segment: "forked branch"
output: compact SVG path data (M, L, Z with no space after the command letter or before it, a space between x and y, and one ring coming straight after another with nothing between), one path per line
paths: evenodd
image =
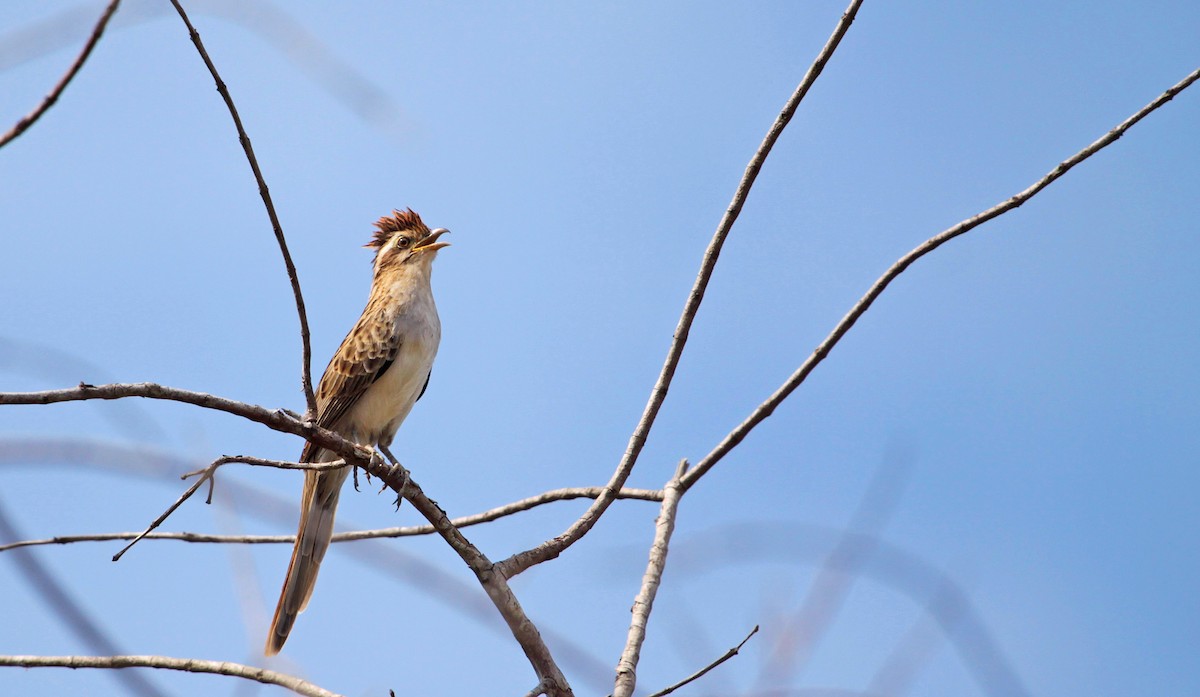
M674 531L676 516L683 491L680 485L681 478L687 470L687 461L683 460L679 464L674 474L664 487L664 497L655 527L655 532L642 585L634 601L631 613L632 617L625 648L618 662L613 697L632 697L636 682L636 671L649 619L666 564L670 539Z
M996 205L955 225L927 240L902 257L877 280L793 374L740 424L735 428L685 476L683 483L685 490L690 488L764 420L799 386L884 291L890 283L916 261L952 239L1020 206L1077 165L1119 139L1128 129L1165 104L1200 78L1200 69L1197 69L1094 142L1060 163L1031 186Z
M555 558L589 531L613 501L615 494L624 484L634 467L668 391L688 338L689 333L725 241L744 204L766 158L805 96L823 70L856 16L862 0L852 0L826 43L783 108L748 164L731 202L720 222L705 252L701 267L684 307L665 361L642 415L631 437L626 450L603 495L595 501L583 515L564 532L534 548L514 555L496 565L505 576L511 577L536 564Z
M378 461L373 461L364 467L369 473L380 478L387 486L410 502L430 523L473 572L521 647L539 679L539 688L550 697L567 697L574 695L565 676L557 665L537 628L526 614L508 584L505 576L496 572L495 565L458 530L437 503L429 499L408 473L397 471Z

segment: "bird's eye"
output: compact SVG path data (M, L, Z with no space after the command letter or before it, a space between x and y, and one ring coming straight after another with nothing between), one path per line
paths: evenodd
M411 243L411 238L404 236L400 236L397 241L396 246L401 249L407 249Z

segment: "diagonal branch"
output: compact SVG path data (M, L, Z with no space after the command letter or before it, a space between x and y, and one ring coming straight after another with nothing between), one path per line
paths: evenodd
M0 655L0 666L8 666L29 668L44 667L115 669L139 667L224 675L283 687L305 697L341 697L335 693L293 676L264 669L230 662L145 655L97 656L56 656Z
M549 697L568 697L574 694L565 676L557 665L537 628L525 613L503 574L497 572L494 564L459 531L437 503L428 498L410 474L398 467L394 468L373 459L363 467L410 502L417 511L428 520L438 533L470 568L509 628L514 638L521 647L539 679L539 685Z
M755 625L745 638L737 645L731 648L727 652L698 671L678 682L668 687L653 693L647 697L663 697L688 684L695 681L723 663L736 656L744 646L759 630L759 626Z
M185 473L181 478L186 479L198 475L197 480L170 506L142 532L133 537L131 541L111 558L115 563L135 544L149 535L159 526L206 482L210 485L207 503L211 503L216 471L223 465L237 462L286 469L299 469L320 471L347 467L346 461L341 459L335 461L322 463L296 463L245 456L221 456L201 470Z
M300 324L302 344L302 387L306 402L306 420L314 420L316 413L316 404L311 375L311 343L306 311L296 269L293 262L266 183L254 154L250 139L244 128L230 93L205 49L200 37L178 0L170 0L189 31L189 35L215 82L218 90L226 104L238 133L239 139L255 178L281 252L293 293Z
M1173 98L1200 78L1200 69L1197 69L1097 140L1062 162L1029 187L998 204L955 225L927 240L902 257L877 280L786 382L763 402L688 473L683 483L686 491L744 439L755 427L769 416L807 377L884 291L890 283L916 261L945 243L1023 204L1071 169L1117 140L1131 127Z
M702 300L724 243L744 204L766 158L812 85L821 73L854 19L862 0L852 0L826 43L773 124L747 166L735 194L705 252L700 270L686 302L665 361L643 413L631 437L626 450L603 495L573 524L563 533L532 549L517 553L497 565L506 577L515 576L531 566L554 558L585 535L592 528L614 499L615 492L623 486L634 467L668 391Z
M640 657L640 651L645 639L647 625L666 564L670 539L674 531L676 515L683 491L680 482L688 467L687 460L682 460L671 478L664 487L664 497L655 527L655 535L650 549L649 558L642 585L633 603L632 617L625 648L618 662L613 697L632 697L636 683L636 670Z
M95 26L87 42L75 60L51 91L35 109L21 119L6 133L0 137L0 147L4 146L19 136L55 104L67 86L83 66L103 33L110 19L118 8L120 0L111 0Z

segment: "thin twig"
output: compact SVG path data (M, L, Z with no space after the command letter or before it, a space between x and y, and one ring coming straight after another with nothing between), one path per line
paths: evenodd
M688 338L690 331L724 243L744 204L766 158L803 99L831 57L854 19L862 0L852 0L829 39L772 125L747 166L733 198L722 218L705 252L701 267L684 307L661 371L642 415L632 435L620 463L606 487L605 495L597 499L587 511L564 532L532 549L520 552L497 564L498 569L507 577L512 577L536 564L555 558L589 531L613 501L613 494L623 486L637 461L668 391Z
M804 362L770 397L762 403L689 472L684 482L685 490L689 488L744 439L755 427L769 416L807 377L884 291L892 281L917 260L954 238L1020 206L1075 166L1119 139L1129 128L1166 103L1200 78L1199 68L1097 140L1062 162L1031 186L1000 203L955 225L927 240L902 257L878 279Z
M682 459L671 479L664 486L664 494L646 569L641 587L634 601L631 612L632 616L626 645L618 662L613 697L632 697L636 682L636 672L649 618L666 563L670 539L673 534L678 507L683 491L679 483L687 470L688 462Z
M237 455L239 456L223 456L216 461L217 467L226 464L238 463L289 470L316 471L325 471L343 468L348 463L343 459L328 462L312 463L305 463L268 459L251 456ZM186 479L206 473L212 465L203 468L182 474L179 478Z
M219 460L204 469L200 477L171 505L143 531L137 535L124 547L112 557L112 561L117 562L133 546L139 541L144 538L159 526L206 482L211 481Z
M193 463L160 452L86 439L55 440L26 438L0 439L0 466L39 463L49 465L67 462L160 481L175 479ZM478 582L466 583L455 574L405 553L395 545L377 540L365 540L362 544L349 546L344 553L370 568L379 570L484 627L488 631L513 636L509 626L494 621L496 608L487 594L478 594ZM555 655L564 667L572 669L575 679L582 678L598 690L611 683L611 667L573 638L546 628L543 632L546 642L555 647ZM228 479L223 486L234 499L254 502L249 512L254 516L278 522L285 520L295 526L295 500ZM276 540L291 544L292 537Z
M55 104L65 89L82 67L103 33L110 19L118 8L121 0L111 0L104 12L96 24L87 42L75 60L51 91L35 109L21 119L6 133L0 137L0 147L4 146L19 136Z
M571 697L573 693L567 679L558 666L535 625L528 617L508 584L505 576L496 572L495 565L458 530L437 503L428 498L409 473L399 471L380 461L372 460L363 467L410 502L419 513L426 518L441 536L469 567L508 626L514 638L521 647L549 697Z
M720 657L703 668L684 679L664 689L649 695L649 697L663 697L688 684L700 678L715 668L733 657L738 655L743 646L749 641L751 637L759 631L759 627L757 624L742 641L736 646L730 649Z
M233 463L241 463L287 469L315 470L320 471L347 467L345 459L324 463L295 463L240 455L238 456L223 456L218 458L205 468L180 475L183 480L199 475L199 479L144 531L136 536L111 559L115 562L119 560L131 547L144 538L165 521L180 505L194 494L197 489L207 481L211 484L207 503L212 503L212 484L217 469L226 464Z
M307 405L306 420L316 419L316 404L311 375L311 348L310 335L305 306L297 272L291 257L282 228L271 199L270 193L253 151L251 141L244 128L229 91L208 54L199 35L178 0L170 0L188 29L189 35L213 78L237 129L239 139L255 178L281 252L292 289L299 319L302 343L302 387Z
M0 655L0 666L8 666L30 668L45 667L115 669L139 667L224 675L283 687L305 697L342 697L337 694L296 677L260 668L229 662L147 655L99 656L58 656Z
M140 535L146 540L172 540L193 543L258 544L293 544L295 539L294 535L225 535L183 532L153 532L149 533L119 532L56 536L52 538L19 541L0 545L0 553L24 547L132 539ZM603 491L603 487L579 487L554 490L485 511L451 520L454 527L461 528L488 522L554 502L583 498L595 498ZM331 537L334 543L371 539L430 535L438 531L431 525L419 525L336 533ZM622 489L617 498L650 501L662 501L662 490ZM341 461L319 464L323 467L341 466ZM205 473L203 469L187 474L192 475Z

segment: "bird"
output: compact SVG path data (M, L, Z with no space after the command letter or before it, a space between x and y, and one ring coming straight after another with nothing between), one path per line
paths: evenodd
M332 430L354 443L377 448L397 467L398 463L388 449L398 429L427 388L440 341L441 327L431 287L432 263L439 250L450 245L438 239L450 231L443 228L430 230L410 207L380 218L368 247L375 250L372 282L366 307L329 362L316 393L316 426ZM289 566L266 641L265 655L275 655L283 648L298 615L309 603L321 563L330 544L339 494L350 469L346 467L323 471L305 470L299 525ZM299 458L302 463L322 463L341 459L338 454L307 441Z

